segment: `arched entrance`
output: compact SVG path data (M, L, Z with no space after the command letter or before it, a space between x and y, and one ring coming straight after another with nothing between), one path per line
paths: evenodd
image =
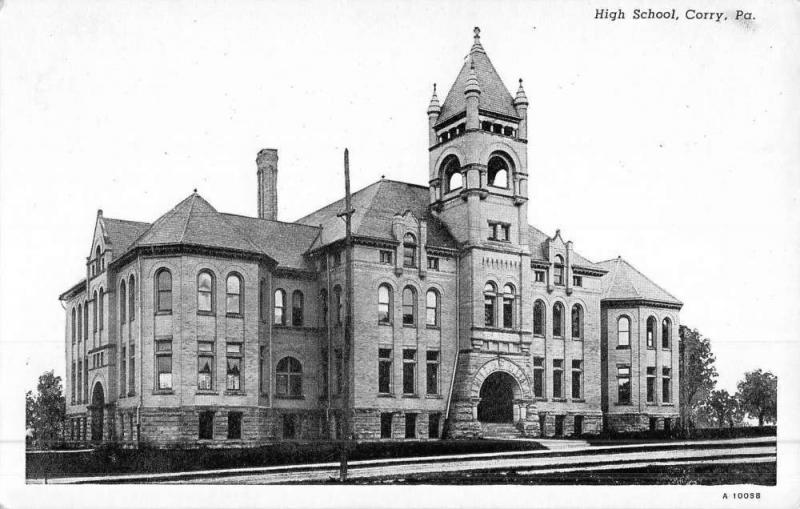
M103 437L104 413L105 400L104 399L104 393L102 385L99 382L95 384L92 394L91 413L91 441L102 441Z
M505 423L512 423L514 419L514 392L517 387L517 383L513 376L506 372L498 371L491 374L486 378L481 386L480 393L480 401L478 405L478 420L482 422Z

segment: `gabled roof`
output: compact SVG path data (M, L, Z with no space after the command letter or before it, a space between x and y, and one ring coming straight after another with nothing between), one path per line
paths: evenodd
M283 267L302 270L312 269L303 256L311 247L320 232L320 228L296 223L289 223L244 216L223 213L224 218L245 234L265 253L277 261L279 267Z
M125 220L103 217L102 220L107 241L112 245L115 251L119 254L126 252L133 242L145 232L151 225L150 223Z
M544 261L549 262L549 256L547 242L550 238L549 236L534 226L529 225L529 247L531 254L531 259L537 261ZM592 262L573 250L572 255L572 265L583 268L605 272L605 268L596 263Z
M479 36L476 31L475 41L454 83L450 89L441 108L441 112L438 118L437 124L443 123L458 114L466 110L466 105L464 91L468 81L471 67L474 66L478 83L481 90L479 101L479 109L511 117L519 118L512 96L502 81L481 44Z
M601 280L603 294L600 300L619 300L646 301L656 303L660 303L678 306L682 306L682 302L641 273L627 261L619 257L615 259L600 262L597 264L609 271Z
M132 247L170 245L182 244L235 250L260 254L267 254L239 230L197 193L193 193L157 220L134 242Z
M383 179L352 194L351 203L355 211L352 217L352 233L356 236L395 241L392 232L392 221L394 216L409 211L418 219L425 219L428 225L426 242L429 247L457 248L457 243L443 223L429 212L429 188L417 185ZM298 220L297 223L313 226L322 226L322 233L311 248L317 248L345 238L345 221L336 215L344 210L344 198Z

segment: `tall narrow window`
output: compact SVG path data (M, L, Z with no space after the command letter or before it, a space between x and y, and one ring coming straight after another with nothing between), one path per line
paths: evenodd
M503 289L503 306L502 310L503 316L503 328L513 328L514 324L514 303L515 299L514 288L511 284L506 284Z
M127 359L126 347L122 346L120 354L120 372L119 376L120 382L120 398L126 397L127 393L127 375L126 371Z
M662 322L662 349L669 349L671 342L671 322L668 318L664 318Z
M439 394L439 351L426 351L426 391L428 395L435 395Z
M671 369L663 366L662 371L662 399L663 403L671 403Z
M334 366L335 384L336 394L341 394L343 389L343 357L341 349L334 349Z
M126 284L124 280L120 283L119 300L119 313L120 321L121 325L124 325L126 321L127 293L126 295Z
M95 274L99 274L101 271L101 249L99 244L96 248L95 255Z
M564 367L563 363L563 359L553 359L553 398L563 398L563 369Z
M459 160L453 155L449 155L442 164L442 178L444 183L446 183L446 187L445 192L450 192L462 187L462 177Z
M571 333L573 339L583 339L583 331L584 327L583 323L584 317L583 308L579 304L575 304L572 308L571 313L571 326L572 330Z
M656 366L648 366L646 372L647 376L646 383L646 401L649 403L655 403L655 394L656 372Z
M128 389L129 390L128 395L130 396L134 396L136 391L135 378L136 371L135 366L135 346L131 344L129 348L129 359L128 374L129 378Z
M623 405L630 404L631 389L630 368L629 366L619 366L617 375L618 385L618 404Z
M556 302L553 307L553 337L563 337L564 333L564 307L560 302Z
M228 412L228 424L227 439L241 439L241 432L242 412Z
M392 434L392 413L385 412L380 414L380 421L381 439L387 439L391 438Z
M84 315L83 306L79 303L77 313L77 332L78 344L84 335L83 324L82 316Z
M201 439L205 439L209 440L213 439L214 421L214 411L203 411L199 413L199 418L198 429L199 433L198 438Z
M88 387L89 369L88 356L84 356L84 368L83 372L84 376L83 381L83 398L84 402L88 402Z
M157 274L157 311L161 313L172 313L172 280L171 273L166 269L161 269Z
M71 404L75 404L76 381L76 364L73 360L71 367L72 367L71 372Z
M302 367L301 363L294 357L285 357L278 362L276 369L276 392L278 396L285 397L302 397L303 394Z
M411 349L403 350L403 394L416 394L416 384L415 380L416 366L416 350Z
M83 387L83 363L80 359L77 362L77 403L81 403L83 400L82 396L83 392L82 385Z
M268 314L268 306L266 300L267 292L266 281L262 278L259 283L259 317L261 321L266 321Z
M379 285L378 294L378 324L391 324L391 288L385 284Z
M417 244L416 239L414 235L410 233L406 233L404 237L403 243L404 253L404 259L403 261L404 267L416 267L416 252Z
M487 282L484 288L484 316L485 326L490 327L495 327L496 303L496 286L491 282Z
M647 319L646 332L646 340L648 348L654 348L655 344L655 340L656 320L652 315Z
M560 255L556 255L554 263L554 285L564 285L564 258Z
M87 300L84 300L83 309L83 334L84 340L88 340L89 326L89 305Z
M534 305L533 326L533 331L534 335L543 336L545 327L545 304L541 300L537 300Z
M274 325L286 325L286 315L285 311L286 303L286 294L284 290L279 289L274 292Z
M343 321L343 309L342 288L338 285L334 287L334 300L336 316L336 325L342 325Z
M241 383L242 355L242 343L226 343L226 390L231 391L238 391L242 390Z
M267 382L266 377L267 370L266 359L266 346L260 344L259 349L259 393L266 393L266 386ZM326 389L321 392L326 393ZM324 373L324 369L320 371Z
M627 316L623 316L618 319L618 346L623 347L628 347L630 344L630 320Z
M101 332L104 328L104 301L105 301L103 288L101 287L98 294L99 300L99 329Z
M227 276L226 287L226 313L232 315L242 315L242 278L237 274L231 274Z
M93 291L93 332L97 332L98 328L98 307L99 303L97 291Z
M324 327L328 325L328 306L329 308L328 299L328 294L327 290L323 288L320 292L320 298L321 319L321 323Z
M172 339L167 340L156 340L156 362L157 390L172 390Z
M391 392L392 350L384 348L379 348L378 375L378 392L382 394L390 394Z
M73 308L71 314L71 330L72 344L75 344L76 340L76 310L77 309Z
M213 390L214 367L214 359L213 342L198 342L198 390L203 391L209 391Z
M439 293L435 290L432 289L427 291L426 296L426 325L429 326L434 327L439 325Z
M582 399L582 360L572 360L571 384L572 388L572 399Z
M136 309L135 302L136 304L135 287L135 279L132 274L129 279L128 292L129 290L129 302L128 306L129 316L129 321L134 321L135 317Z
M402 301L403 317L403 325L416 325L416 291L411 287L406 287L403 291Z
M292 293L292 325L296 327L302 327L304 320L304 296L302 292L297 290Z
M198 312L205 313L213 313L213 286L213 275L208 271L202 271L198 274L197 283L197 298Z
M533 362L533 387L534 397L540 398L544 398L544 373L545 369L544 364L544 358L540 357L534 357Z

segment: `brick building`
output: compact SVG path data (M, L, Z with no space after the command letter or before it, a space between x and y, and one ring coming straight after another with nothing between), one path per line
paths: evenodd
M527 99L521 83L514 97L504 86L482 46L477 28L471 51L442 104L434 91L429 107L429 187L383 179L353 194L353 342L348 374L343 371L344 231L341 199L292 223L277 221L278 151L266 148L257 155L258 218L221 213L195 192L152 223L112 219L98 213L84 279L59 296L66 308L67 433L71 439L170 444L250 444L287 439L325 439L341 434L343 377L348 377L355 439L428 439L493 435L562 436L597 433L603 428L626 430L670 427L678 417L678 331L680 302L621 259L595 263L581 256L557 230L552 237L528 224Z

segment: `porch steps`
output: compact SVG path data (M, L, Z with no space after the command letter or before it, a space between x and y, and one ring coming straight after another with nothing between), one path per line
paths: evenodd
M512 423L481 423L483 438L492 439L514 439L521 438L522 434L518 428Z

